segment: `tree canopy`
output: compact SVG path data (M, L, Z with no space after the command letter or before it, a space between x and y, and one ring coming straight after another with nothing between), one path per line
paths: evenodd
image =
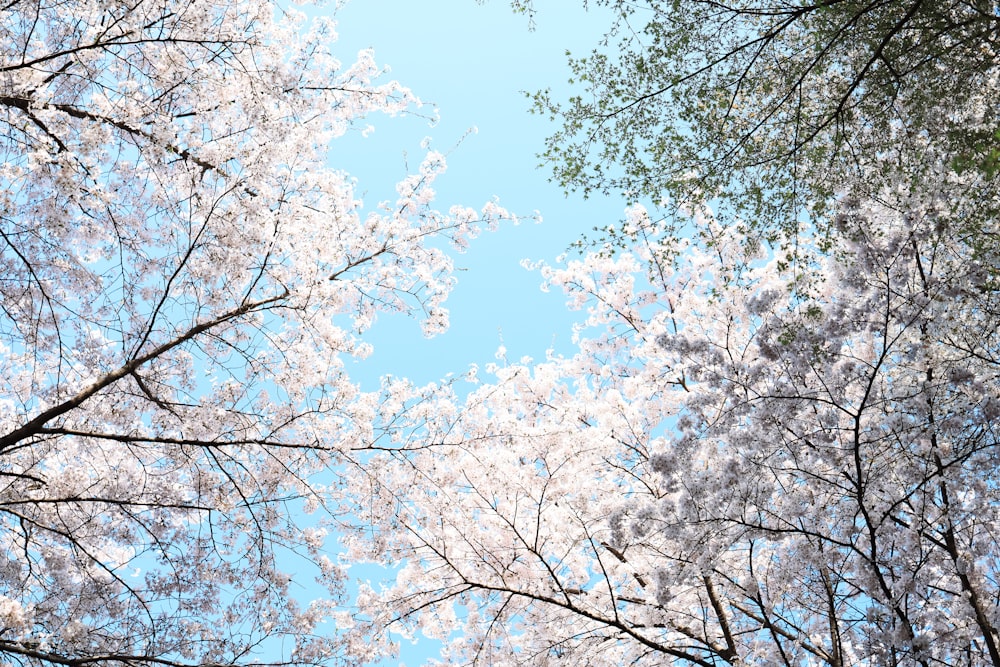
M432 151L380 209L363 211L350 176L327 163L331 143L369 115L414 112L420 103L408 89L385 78L368 50L344 65L331 54L331 22L307 22L292 9L254 0L200 0L121 2L14 0L0 6L0 551L0 659L7 665L183 665L328 662L343 654L336 635L315 630L342 599L343 570L324 550L327 517L307 515L329 503L314 475L335 468L342 453L369 443L374 426L341 360L368 353L361 335L379 310L412 312L434 333L448 324L441 303L454 281L442 241L464 242L482 221L504 215L493 204L483 215L458 207L450 217L431 208L433 180L444 168L444 156ZM297 569L318 581L305 601L290 594L290 574Z
M898 665L1000 665L997 521L1000 503L997 465L1000 351L995 252L985 264L973 260L970 245L948 232L952 217L969 213L949 206L968 184L943 181L924 191L895 190L877 201L841 203L833 248L801 238L800 259L810 264L811 288L802 290L802 270L747 244L737 225L723 226L708 210L695 211L692 223L709 242L673 240L639 207L631 210L626 233L634 240L629 253L589 252L582 258L544 269L548 280L587 312L578 354L537 364L495 364L484 382L465 400L445 388L426 398L418 418L397 432L397 448L372 461L364 473L377 479L397 513L378 522L378 540L406 562L393 587L366 598L376 628L398 626L449 640L445 656L451 664Z
M883 3L763 4L606 2L621 13L611 33L624 48L574 61L582 93L561 107L542 94L536 103L565 122L547 151L561 182L594 193L619 189L656 202L669 197L678 212L669 221L634 206L605 243L584 248L581 257L541 268L550 286L565 289L570 305L584 310L576 354L535 364L500 361L471 378L478 386L466 397L447 387L402 392L421 406L392 432L393 444L364 469L392 511L354 528L352 548L371 557L386 547L404 564L393 587L367 593L362 602L375 637L386 627L441 638L449 664L895 665L1000 665L997 425L1000 414L997 227L995 5L967 3ZM758 242L760 232L795 248L791 255Z
M459 246L509 214L499 207L435 209L433 186L445 157L431 149L390 200L366 211L350 176L330 164L332 144L364 117L414 112L420 100L380 70L367 50L346 66L333 56L331 24L261 0L10 1L0 12L0 470L0 661L41 667L365 664L397 656L401 638L437 638L445 664L1000 666L1000 277L995 3L910 1L753 4L605 1L620 12L610 34L623 48L573 62L586 93L560 107L542 93L536 103L567 123L548 148L563 183L594 193L619 188L677 209L668 221L637 203L610 232L612 241L536 269L581 315L572 355L492 363L427 387L387 376L379 392L363 393L348 375L346 360L369 353L364 334L380 312L411 312L431 334L448 326L444 300L455 280L447 243ZM349 565L372 562L388 568L385 586L350 582ZM761 234L795 248L789 253L759 242Z
M732 207L754 226L793 233L804 211L825 206L841 190L861 187L862 173L874 193L888 181L865 167L913 134L921 134L947 154L958 169L977 168L995 174L998 122L991 94L996 82L1000 15L994 2L859 1L789 2L644 1L639 3L605 0L618 17L602 48L571 62L578 94L564 102L543 92L535 96L536 109L556 118L563 127L549 139L545 156L560 184L587 192L622 191L658 202L666 195L683 202L702 196ZM908 156L913 172L926 168L919 156Z

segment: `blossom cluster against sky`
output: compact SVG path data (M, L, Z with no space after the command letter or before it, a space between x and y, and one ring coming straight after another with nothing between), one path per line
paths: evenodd
M581 55L593 48L608 25L608 17L577 3L541 3L532 32L526 17L514 13L507 2L495 0L480 5L474 0L354 0L337 11L338 52L346 60L360 48L374 48L376 61L391 67L391 76L410 88L426 103L425 111L440 118L433 126L426 118L373 118L374 132L339 142L334 160L357 177L367 207L396 196L391 186L422 158L421 141L429 136L432 148L448 154L448 171L436 184L440 209L459 203L477 208L494 196L511 212L527 216L539 210L543 222L508 226L479 238L457 261L459 284L450 298L451 328L446 334L424 341L416 322L405 318L382 318L368 335L376 350L356 375L370 389L384 373L426 383L450 373L463 374L471 363L491 363L501 344L512 361L527 355L540 360L550 348L564 354L572 352L572 325L581 315L564 309L562 294L541 292L539 273L521 268L521 259L552 261L591 228L612 223L622 216L624 201L566 196L539 165L537 155L553 126L543 117L529 114L530 102L523 92L567 86L566 50Z

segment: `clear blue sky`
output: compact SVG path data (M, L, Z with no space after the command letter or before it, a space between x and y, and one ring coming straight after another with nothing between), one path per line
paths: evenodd
M432 128L423 118L373 118L376 131L369 137L336 142L333 163L357 176L367 206L395 196L393 185L404 173L404 151L412 166L422 158L421 139L430 135L434 148L446 152L473 126L479 128L449 156L449 171L437 182L438 204L445 211L454 203L477 207L495 195L512 212L527 214L539 209L544 219L540 225L528 223L481 236L465 254L457 257L459 283L448 304L452 326L447 334L424 341L417 323L400 318L381 318L369 336L376 353L353 371L366 388L372 388L383 373L423 382L435 380L450 372L463 373L470 363L489 363L502 339L512 361L526 354L541 360L549 347L571 354L571 324L581 315L566 311L561 293L541 293L539 273L524 270L519 263L523 258L553 260L586 231L615 222L622 214L624 201L565 197L558 186L548 182L548 172L537 167L544 140L553 128L545 118L527 114L530 104L521 91L567 88L566 49L580 56L593 48L609 24L608 15L584 10L580 0L540 1L535 32L530 32L526 17L515 14L504 0L479 4L473 0L353 0L337 12L339 40L336 51L345 62L361 48L374 47L377 62L391 66L391 75L439 111L440 122Z

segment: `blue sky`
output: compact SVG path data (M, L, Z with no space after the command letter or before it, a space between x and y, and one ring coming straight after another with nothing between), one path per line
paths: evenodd
M511 361L527 355L540 360L551 346L562 354L572 353L571 325L581 315L566 311L561 294L540 291L541 276L520 267L522 258L551 261L588 230L615 222L622 215L623 200L565 197L560 187L548 181L548 171L537 167L545 138L554 129L546 118L528 114L530 103L522 93L546 87L568 91L567 49L580 56L594 47L609 24L608 16L573 0L539 3L535 31L502 0L479 4L473 0L353 0L336 12L340 38L335 51L346 62L361 48L374 47L377 61L391 67L391 75L439 111L440 121L432 128L424 118L372 118L376 131L368 138L355 137L339 141L333 148L333 163L357 176L367 206L395 196L394 185L405 173L406 152L411 166L420 162L423 137L432 137L432 146L445 153L473 127L479 128L450 153L448 173L437 182L438 204L444 211L454 203L477 207L496 195L511 212L529 214L538 209L544 218L541 224L526 223L481 236L457 261L459 283L448 304L452 326L447 334L425 341L416 321L382 317L368 337L376 348L372 357L351 370L367 389L374 389L380 375L390 374L420 382L433 381L451 372L463 373L470 363L489 363L502 340Z

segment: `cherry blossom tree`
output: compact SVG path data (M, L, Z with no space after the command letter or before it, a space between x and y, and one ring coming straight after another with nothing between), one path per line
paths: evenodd
M371 408L345 374L343 359L369 351L361 336L379 310L411 312L423 318L428 334L447 326L444 298L453 282L444 240L460 244L505 214L492 203L482 213L458 207L447 214L434 210L432 183L444 168L444 156L430 150L417 171L398 184L398 199L364 210L350 176L328 165L328 145L372 114L402 115L420 106L411 91L384 78L369 51L343 64L328 50L336 35L330 21L308 22L286 5L252 0L141 0L137 2L14 0L0 5L0 539L0 662L21 665L168 665L329 662L344 654L335 632L316 629L340 600L344 572L324 551L323 518L306 514L329 501L314 475L335 468L342 453L374 441ZM309 566L319 581L312 590L292 589L285 569Z
M794 261L752 242L733 225L721 225L705 207L689 210L690 237L679 240L635 206L617 234L631 240L629 253L602 247L543 271L550 286L565 289L572 305L586 309L576 356L535 362L503 359L468 378L476 384L465 398L453 387L386 386L386 397L408 396L412 406L381 441L385 452L356 468L355 485L371 489L372 522L357 526L348 543L355 557L390 557L405 563L391 588L365 591L355 632L383 638L386 629L441 638L448 664L905 665L1000 665L1000 480L997 469L1000 369L997 222L969 231L967 221L987 219L999 200L995 181L944 167L927 170L918 190L902 170L894 186L869 199L841 198L833 224L838 235L818 240L803 227Z

